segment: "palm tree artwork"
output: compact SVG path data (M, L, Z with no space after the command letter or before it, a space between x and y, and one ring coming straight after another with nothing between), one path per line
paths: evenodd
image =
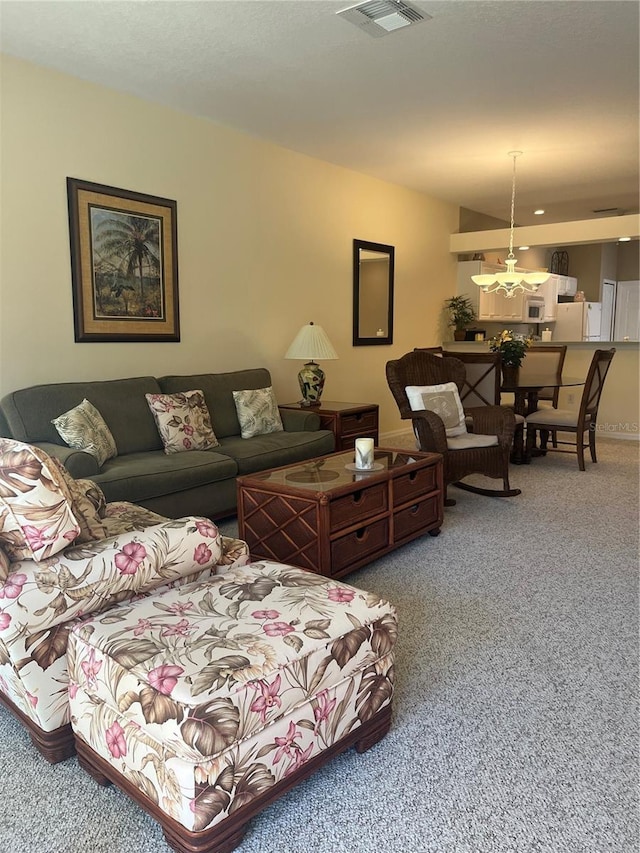
M92 253L94 286L94 310L97 317L127 317L150 319L164 319L165 309L163 297L161 246L162 223L159 217L136 215L94 206L91 210Z

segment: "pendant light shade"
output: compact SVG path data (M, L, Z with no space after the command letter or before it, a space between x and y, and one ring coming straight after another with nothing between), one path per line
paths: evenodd
M516 159L523 152L519 151L512 151L508 153L513 159L512 192L511 199L510 232L509 252L505 262L507 268L505 272L501 272L489 274L480 274L471 276L472 280L486 292L502 291L506 297L513 298L518 291L533 292L549 278L549 274L540 272L528 273L517 272L515 268L517 261L513 254L515 197L516 181Z

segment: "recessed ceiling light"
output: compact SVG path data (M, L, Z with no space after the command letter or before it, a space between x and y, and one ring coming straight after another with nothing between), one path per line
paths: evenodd
M524 251L529 250L530 247L528 246L520 246L519 249L519 251Z
M620 237L618 242L628 242L632 239L629 237Z
M538 209L534 211L535 216L536 215L542 215L546 212L545 211L544 209Z

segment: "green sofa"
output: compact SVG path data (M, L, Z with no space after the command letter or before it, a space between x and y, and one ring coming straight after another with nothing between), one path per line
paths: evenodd
M12 392L0 400L0 435L37 445L61 460L73 476L92 479L100 485L108 501L127 500L174 519L193 514L217 518L236 513L236 476L309 459L334 451L334 432L321 429L319 415L313 411L281 410L284 431L242 439L232 391L264 388L272 384L268 369L257 368L225 373L182 376L146 377L39 385ZM219 446L212 450L166 454L144 394L185 392L195 389L203 390ZM100 467L89 453L68 448L50 421L80 403L85 397L100 411L115 440L119 454Z

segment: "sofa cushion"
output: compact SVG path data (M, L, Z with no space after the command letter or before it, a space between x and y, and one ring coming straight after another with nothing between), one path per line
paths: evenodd
M219 445L212 429L210 415L201 389L171 394L145 394L150 409L155 419L160 436L167 454L196 450L209 450Z
M222 439L220 451L230 455L236 461L239 475L246 474L294 463L333 452L335 444L334 433L325 429L312 432L276 432L247 439L243 439L239 436Z
M71 544L79 534L80 528L72 509L72 499L65 482L50 458L41 450L25 443L2 437L0 441L0 543L11 560L30 559L38 561L54 555Z
M200 486L236 477L237 473L237 466L234 460L215 451L191 451L187 453L171 454L167 455L163 451L129 454L125 457L119 456L107 462L99 474L95 475L95 480L104 490L110 502L123 500L135 503L152 498L181 492Z
M183 392L194 388L203 389L205 400L211 416L213 429L219 441L228 436L239 436L241 432L233 397L233 391L265 388L272 384L269 371L263 368L258 368L224 373L214 373L185 376L164 376L157 380L163 392L168 393Z
M241 437L245 439L260 435L283 431L283 425L273 388L271 386L260 389L232 391L241 430Z
M3 398L0 405L14 438L30 443L45 442L62 445L62 440L51 421L59 415L77 405L86 398L98 409L110 430L120 454L162 449L162 444L152 415L145 399L145 393L160 393L161 389L155 377L147 376L113 380L45 384L15 391Z
M111 432L99 411L85 398L82 402L72 409L59 415L52 422L60 436L69 447L84 451L95 457L100 467L108 459L117 455L117 448Z

